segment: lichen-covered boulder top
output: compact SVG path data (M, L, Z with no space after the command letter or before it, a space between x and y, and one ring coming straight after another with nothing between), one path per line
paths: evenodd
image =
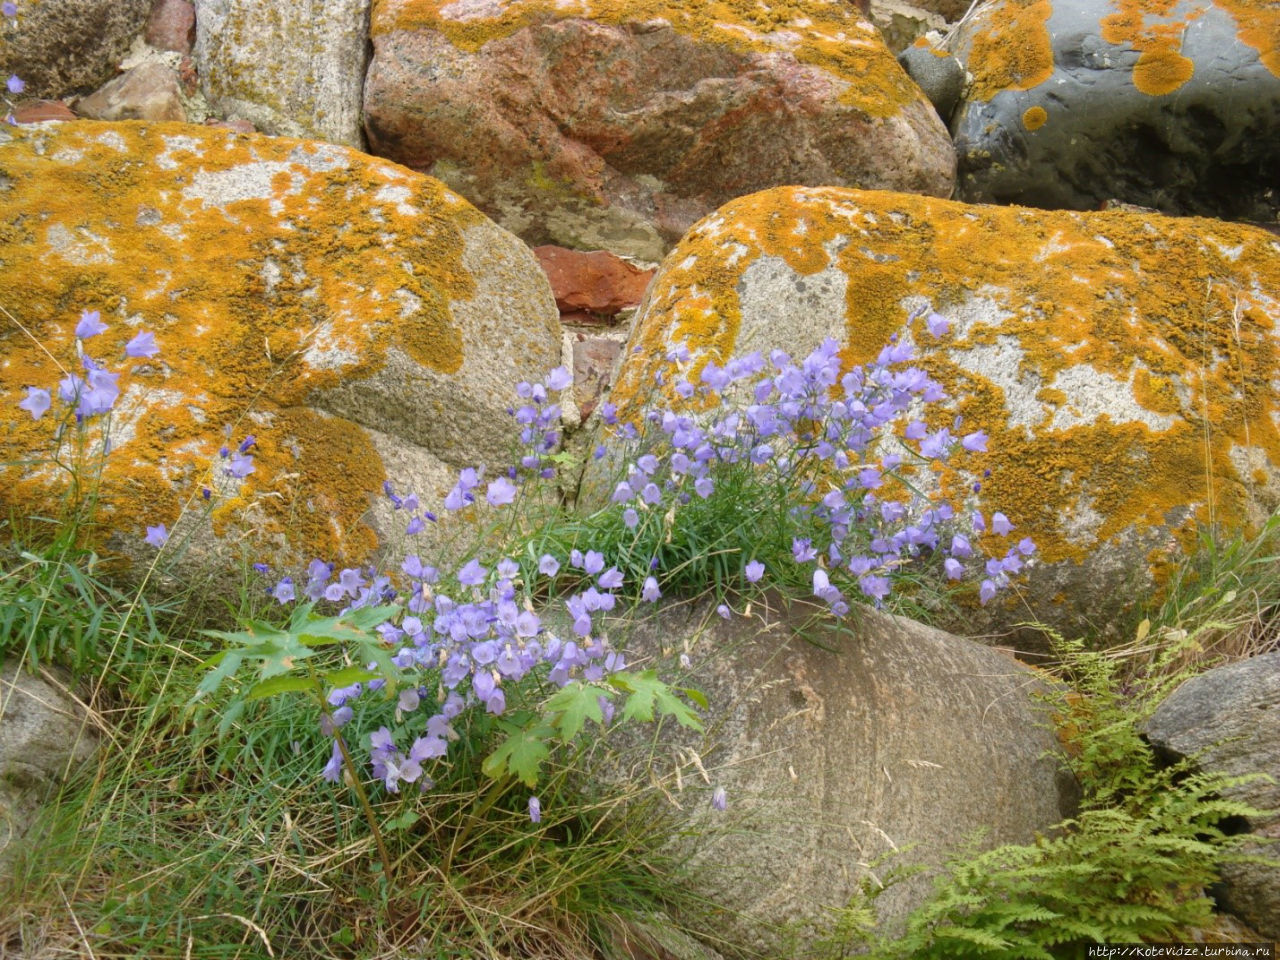
M443 464L505 463L511 448L506 409L515 382L540 376L559 362L559 321L549 287L530 250L436 180L340 146L183 125L85 122L8 130L0 140L0 302L30 333L0 319L0 514L46 514L63 477L40 457L50 452L54 416L35 421L17 405L29 387L55 388L64 368L79 370L73 333L82 310L99 310L109 330L84 344L94 359L122 373L110 430L114 448L102 481L102 518L107 528L132 537L148 524L173 523L183 502L203 485L231 426L233 447L246 433L257 436L256 470L214 513L227 524L252 502L257 533L285 540L303 556L364 560L377 540L363 518L385 478L406 482L387 462L393 451L426 451ZM153 330L160 352L154 359L124 360L122 347L139 330Z
M1223 531L1249 527L1280 503L1280 370L1276 325L1280 312L1280 239L1258 228L1216 221L1116 212L1086 214L970 205L909 195L839 189L780 188L737 200L699 223L663 263L640 312L612 398L628 413L651 399L668 350L685 343L700 361L780 348L799 358L830 335L840 339L848 363L870 361L901 326L909 309L931 303L954 322L952 333L938 341L918 337L922 361L951 394L936 425L962 414L965 431L986 429L991 454L961 462L940 477L945 489L960 500L976 472L989 467L978 502L984 511L1001 510L1017 525L1014 537L1033 536L1040 558L1015 609L985 608L1006 622L1035 616L1065 626L1098 621L1163 578L1180 537L1186 546L1196 523L1217 523Z
M1118 199L1171 212L1270 222L1280 215L1276 170L1280 163L1280 5L1268 0L1001 0L984 6L958 33L954 46L973 78L965 100L953 118L961 199L1095 210L1101 200Z
M784 183L835 184L950 195L955 162L949 135L926 99L902 71L875 30L845 0L724 0L714 3L672 3L661 0L373 0L371 27L374 51L365 90L366 131L371 151L438 176L529 243L614 251L656 261L695 220L735 196Z

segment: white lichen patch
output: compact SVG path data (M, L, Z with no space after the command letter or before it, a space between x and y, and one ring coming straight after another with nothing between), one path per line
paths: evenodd
M1047 415L1043 405L1036 397L1042 385L1040 377L1024 368L1025 353L1016 337L1002 334L991 344L980 344L961 350L950 351L948 355L952 362L967 372L985 379L1003 391L1009 427L1022 427L1029 436Z
M273 210L278 204L277 198L281 193L295 194L303 187L303 178L291 163L275 161L261 161L216 171L200 170L193 174L191 184L184 189L182 196L184 201L200 200L205 208L216 207L225 210L231 204L248 200L268 200L273 202ZM279 179L282 173L288 177L289 184L287 189Z
M1048 427L1052 430L1065 430L1078 425L1092 425L1105 415L1115 424L1137 422L1154 431L1165 432L1175 424L1175 418L1150 411L1140 405L1134 395L1134 384L1139 365L1135 362L1131 367L1127 381L1122 381L1111 375L1087 365L1071 367L1059 372L1050 385L1050 389L1060 391L1067 396L1067 402L1057 408Z
M388 184L381 187L375 194L373 199L377 202L395 204L397 212L406 216L416 216L420 214L421 210L408 202L413 193L407 186ZM380 215L382 211L375 211Z
M102 132L95 138L96 142L113 150L119 153L126 153L128 150L128 146L123 136L115 130Z
M186 136L172 136L168 135L161 137L165 149L155 155L154 164L162 170L171 170L179 168L190 162L191 156L197 156L201 153L203 146L202 142L194 137ZM179 158L178 154L187 154L185 158Z
M737 290L743 309L735 352L767 351L769 346L781 344L795 357L805 356L821 344L822 340L837 333L813 322L813 317L842 317L847 313L846 299L849 277L836 264L814 274L798 275L783 259L761 255L743 271Z
M115 259L108 240L93 233L86 228L79 228L74 235L63 223L53 223L46 230L46 241L48 248L59 256L70 266L108 265L115 263Z
M1067 505L1059 517L1059 528L1063 536L1068 542L1083 548L1091 547L1098 542L1098 534L1105 520L1104 516L1095 509L1093 497L1082 491L1073 502Z
M443 19L462 22L480 19L487 19L500 17L505 11L507 4L501 0L457 0L440 8L440 15Z
M317 326L311 335L309 344L302 354L302 361L315 371L330 371L339 370L356 365L361 359L358 351L343 338L335 334L335 324L333 320L326 320ZM344 327L348 325L348 320L344 318Z

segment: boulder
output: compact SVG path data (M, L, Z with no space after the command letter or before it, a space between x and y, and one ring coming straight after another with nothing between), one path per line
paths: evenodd
M98 734L86 711L68 692L64 678L42 670L38 676L30 673L11 660L0 667L0 871L17 851L17 844L30 827L45 799L60 786L70 769L91 759L97 750Z
M1280 159L1280 10L1275 5L1219 0L1072 0L1000 0L982 7L961 29L952 43L973 79L952 124L959 164L959 195L962 199L1084 210L1114 198L1174 213L1266 222L1280 216L1280 198L1275 171Z
M898 61L929 99L944 122L948 121L960 99L966 83L965 69L958 60L944 48L931 42L927 37L920 37L898 55Z
M130 120L185 121L186 114L183 106L179 79L175 68L159 60L150 60L126 71L92 94L77 101L75 108L79 115L97 120Z
M17 75L26 82L25 95L38 98L59 99L67 95L92 91L114 75L118 63L127 53L134 38L143 29L152 0L48 0L41 2L17 0L18 14L14 23L0 20L0 76Z
M772 9L748 0L709 4L677 4L651 0L595 0L571 5L548 0L376 0L371 18L374 54L365 88L365 123L371 151L439 177L532 245L551 243L577 249L602 249L656 262L693 222L730 198L781 183L858 185L949 195L954 181L950 138L927 102L894 61L877 32L841 0L811 0Z
M859 893L863 880L875 884L914 864L935 868L957 847L981 832L984 844L1025 843L1074 813L1078 786L1057 760L1060 748L1037 693L1044 690L1033 671L997 650L864 607L839 626L805 603L787 607L773 595L725 620L707 603L671 605L612 634L636 665L653 656L666 663L659 675L679 678L675 658L683 654L691 665L687 680L708 697L704 735L670 728L634 734L642 741L641 769L647 760L670 792L668 849L689 869L691 884L707 901L725 909L714 920L717 935L756 956L810 956L816 930ZM921 872L891 886L875 901L882 932L892 932L931 889L930 874ZM725 810L713 808L713 789L724 789Z
M1003 553L1010 539L1033 537L1038 556L1016 593L965 613L952 627L969 635L1036 619L1070 632L1124 630L1123 614L1164 582L1182 548L1195 547L1197 528L1214 522L1222 532L1252 529L1280 505L1280 412L1277 319L1280 315L1280 239L1258 228L1221 222L1113 212L1087 214L976 206L902 194L791 187L738 199L695 226L662 265L637 316L612 398L629 417L653 400L674 401L673 375L658 387L671 348L687 345L695 372L707 359L782 349L798 359L834 335L846 363L872 361L912 310L931 305L953 322L949 336L916 338L921 361L950 396L937 406L935 429L962 415L964 432L986 430L990 452L956 458L937 481L953 500L1006 514L1016 527L1009 540L987 539L988 552Z
M361 92L367 64L369 0L310 0L304 3L281 3L276 0L197 0L195 59L204 96L213 112L228 119L246 120L268 133L322 140L361 148Z
M36 420L20 404L30 388L56 387L63 367L79 369L73 333L83 310L98 310L108 330L83 344L84 351L119 375L117 401L109 422L112 449L98 482L98 519L118 550L138 544L146 526L208 520L223 545L246 535L255 559L281 563L318 558L363 563L395 533L388 502L380 496L371 515L369 498L389 479L401 495L414 489L431 509L453 484L458 466L510 463L514 423L506 414L518 380L538 379L560 362L560 327L548 284L530 250L437 181L341 146L181 124L79 122L0 132L0 231L5 237L0 299L31 335L8 323L0 331L0 511L6 514L48 516L65 481L49 461L55 415ZM235 448L249 433L257 436L252 474L220 455L220 447ZM125 343L142 331L153 332L159 351L154 357L123 358ZM94 420L88 438L96 444L104 425Z
M1234 777L1261 774L1266 776L1233 788L1227 795L1270 814L1248 825L1251 832L1274 842L1251 842L1242 852L1269 858L1273 863L1224 864L1218 906L1238 916L1265 938L1280 941L1280 851L1274 841L1280 841L1280 650L1210 670L1182 684L1160 704L1145 726L1144 733L1158 750L1175 758L1194 758L1201 768Z

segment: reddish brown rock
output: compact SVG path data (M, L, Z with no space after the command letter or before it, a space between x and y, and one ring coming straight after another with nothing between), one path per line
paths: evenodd
M847 185L949 196L955 178L951 139L929 103L894 60L877 31L845 0L802 0L769 8L752 0L727 0L714 4L679 4L664 0L584 0L570 5L547 0L378 0L372 7L373 56L365 89L365 125L371 151L437 176L532 245L551 243L581 249L604 248L645 260L658 260L694 221L734 197L779 184Z
M185 55L191 52L195 36L195 7L189 0L154 0L145 28L144 39L151 46L160 50L179 52Z
M80 116L101 120L113 120L185 121L186 117L182 104L177 73L170 67L159 61L147 61L127 71L76 103L75 108Z
M232 130L241 133L251 134L257 132L255 127L251 122L244 120L231 120L209 119L204 124L209 127Z
M76 116L68 106L61 101L53 100L35 100L23 103L15 107L12 112L15 121L20 124L33 123L48 121L59 121L76 120Z
M638 306L655 270L642 270L606 250L583 252L545 244L533 250L549 280L558 306L563 315L586 311L590 322L599 322L589 318L593 314L615 315L622 309Z

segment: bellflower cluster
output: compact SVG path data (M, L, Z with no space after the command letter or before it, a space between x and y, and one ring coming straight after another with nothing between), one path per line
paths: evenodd
M27 387L27 397L17 405L38 421L52 409L55 396L73 415L78 425L110 413L120 395L118 383L120 372L108 370L88 353L85 346L86 342L109 328L101 321L100 312L85 310L75 328L76 350L84 375L67 372L57 385L56 393L47 388ZM123 349L127 358L151 358L158 353L153 334L144 330L131 339Z
M984 452L990 439L982 429L963 434L958 419L949 426L929 427L927 407L946 398L942 386L913 364L914 346L906 337L894 339L873 361L842 374L838 343L829 338L798 363L782 350L734 358L722 366L710 360L693 376L688 349L678 347L667 356L668 366L660 376L687 405L650 411L640 426L617 422L616 408L604 403L602 413L633 451L610 497L628 527L635 528L645 513L678 521L680 509L695 500L713 498L727 471L750 470L756 483L779 485L794 492L791 516L797 528L815 530L815 535L792 540L794 563L812 565L812 592L838 617L849 612L852 593L878 606L891 594L896 573L931 562L947 580L958 580L977 568L985 572L978 595L984 605L1006 586L1036 548L1026 538L999 559L984 560L975 542L988 527L980 511L965 512L902 481L907 470L946 461L957 451ZM933 312L918 315L935 338L947 332L946 319ZM758 582L767 571L753 558L742 571L748 584ZM1002 537L1013 530L1004 514L995 513L988 529ZM901 435L897 443L885 439L896 425ZM657 583L646 592L657 596Z
M401 688L395 707L408 747L403 750L386 724L368 736L372 773L393 793L405 782L431 787L423 765L446 754L460 716L471 709L501 716L509 710L508 694L533 672L560 689L577 679L595 683L626 667L624 657L610 648L596 621L615 607L624 576L598 552L573 550L565 557L542 555L537 568L544 577L571 570L582 589L563 599L569 629L553 631L531 607L518 562L507 556L487 564L475 556L447 572L410 553L399 566L396 589L386 574L313 561L300 588L290 576L279 579L269 591L282 605L300 599L341 603L343 612L389 603L400 606L401 612L377 628L384 643L395 651L391 661L417 685ZM530 476L546 478L552 469L548 457L558 446L559 405L550 397L570 384L568 372L561 367L550 374L546 383L520 383L516 393L527 402L509 411L521 427L519 465L485 484L483 468L464 468L443 502L447 510L460 510L481 497L497 510L514 503L521 483ZM324 731L332 736L355 717L353 707L362 696L386 686L381 678L328 691ZM383 489L396 508L410 514L409 529L425 515L415 495L398 496L390 482ZM323 776L332 781L340 779L343 760L337 738ZM599 704L605 724L612 719L613 705L602 696Z

